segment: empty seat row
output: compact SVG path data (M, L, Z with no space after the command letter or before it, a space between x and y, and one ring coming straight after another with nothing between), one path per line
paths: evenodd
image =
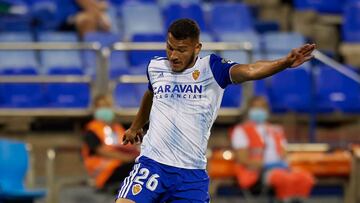
M250 10L246 4L238 3L215 3L211 4L209 21L202 6L202 5L195 1L182 1L180 4L178 0L170 3L164 3L164 8L155 3L150 1L146 1L139 3L131 3L136 1L129 1L130 3L122 4L115 4L115 6L110 6L109 13L112 21L113 31L123 33L128 40L135 34L150 33L164 34L169 24L176 19L185 17L193 19L199 23L201 29L205 32L212 32L216 33L229 31L234 32L249 30L254 30L254 20ZM13 16L9 16L0 20L0 28L5 28L0 30L23 30L31 30L27 28L31 27L29 19L33 17L39 30L52 30L60 28L61 22L65 20L67 13L75 13L80 9L74 7L72 0L61 1L55 0L42 0L40 1L30 1L29 6L30 11L27 15ZM233 12L227 12L230 8ZM23 23L23 19L28 19ZM146 15L139 15L139 13L144 14Z
M54 51L48 50L38 51L24 51L18 50L16 51L0 51L0 73L10 69L33 69L37 72L43 74L49 74L50 70L67 69L71 70L76 69L83 74L95 75L97 63L96 53L94 51L66 50L58 50ZM208 42L220 41L229 42L249 42L253 45L254 51L254 59L261 59L265 58L272 59L276 57L285 55L292 48L297 47L305 43L305 39L302 35L295 33L268 33L263 35L259 35L254 32L242 32L238 33L226 33L220 34L217 40L211 35L203 33L200 40ZM153 51L113 51L110 56L110 72L112 77L117 77L111 73L120 73L125 69L132 73L144 74L146 65L151 58L155 56L166 56L165 51L161 50L155 50ZM75 43L79 41L75 33L47 32L42 32L37 37L37 41L42 42L70 42ZM109 47L114 43L118 42L122 39L118 34L108 33L88 33L84 38L84 42L98 42L103 46ZM34 38L28 33L0 33L0 42L32 42ZM137 42L165 42L165 36L161 34L137 34L133 36L132 41ZM247 55L244 51L225 51L220 54L226 58L243 63L248 63L249 59ZM200 56L209 55L212 51L203 51Z
M360 85L351 79L344 76L331 68L327 66L322 65L315 68L314 83L312 81L309 67L304 66L300 68L288 69L272 77L254 82L254 94L259 95L264 95L269 99L271 106L271 110L276 113L281 113L290 111L304 113L314 111L321 113L328 113L336 111L341 111L347 113L360 113ZM28 84L0 84L0 107L15 108L49 107L54 108L62 107L65 108L87 108L90 103L90 88L88 84L83 83L63 84L65 83L45 84ZM139 106L143 94L147 88L147 84L117 84L113 93L116 106L126 108ZM230 85L225 91L221 107L240 107L242 104L242 85Z
M301 68L289 69L282 72L262 81L258 81L254 84L259 86L254 90L258 94L265 94L268 98L270 100L272 111L277 112L295 111L296 112L308 112L315 111L321 113L327 113L335 111L342 111L348 113L360 113L360 84L329 67L324 65L316 66L315 73L315 78L313 84L309 68Z

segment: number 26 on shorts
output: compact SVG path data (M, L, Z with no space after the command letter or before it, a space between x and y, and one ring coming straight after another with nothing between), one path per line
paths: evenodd
M139 184L143 186L144 184L144 180L147 179L150 173L148 169L146 168L141 168L139 171L137 176L135 177L134 182ZM158 186L158 182L157 178L161 177L157 174L154 174L150 176L150 177L146 182L146 188L150 190L150 191L154 191L157 187Z

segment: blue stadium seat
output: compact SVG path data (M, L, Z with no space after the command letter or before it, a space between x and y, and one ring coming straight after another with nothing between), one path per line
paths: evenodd
M154 0L110 0L111 3L116 6L121 6L125 4L132 3L155 3L158 1Z
M91 33L87 33L84 37L84 41L87 42L98 42L102 45L100 46L105 46L109 47L113 44L117 42L121 41L121 37L117 34L102 32L93 32ZM110 72L117 69L124 69L128 67L129 66L127 57L126 52L122 51L114 51L111 53L110 60ZM93 51L84 51L84 63L87 70L86 72L90 74L91 75L95 74L96 70L96 53Z
M253 81L254 87L253 86L254 95L267 95L268 81L270 79L260 79L262 80L257 80Z
M36 71L38 67L38 63L36 59L35 51L25 51L17 50L15 51L0 51L0 71L6 69L32 69ZM4 33L0 33L0 42L32 42L33 40L31 34L26 32L27 33L6 32Z
M3 5L0 20L0 31L4 32L17 31L30 31L31 29L31 25L32 19L29 10L30 10L28 6L24 0L2 0Z
M290 32L291 33L281 32L271 32L263 35L264 42L264 46L266 53L285 54L292 50L290 49L296 48L300 46L305 44L306 42L305 38L300 33L296 33Z
M90 84L84 83L51 83L46 85L45 96L50 107L57 108L85 108L89 107L90 101ZM49 75L64 75L62 76L71 75L76 76L83 75L83 72L78 69L63 69L54 69L50 70Z
M157 0L158 4L162 7L164 8L172 4L178 4L176 3L187 4L201 4L202 2L202 0L180 0L182 1L176 0Z
M254 50L253 51L253 61L257 60L262 59L261 47L261 43L260 36L254 32L243 32L237 33L233 32L235 33L223 33L219 35L219 40L223 42L239 42L241 43L246 42L250 42L252 45ZM223 51L221 55L225 58L240 63L249 63L249 55L244 51Z
M115 89L113 94L114 96L115 101L115 105L118 107L125 108L132 108L139 107L142 99L143 94L144 94L147 89L147 84L118 84Z
M28 169L29 161L29 156L27 151L25 143L4 139L0 139L0 202L31 202L35 199L43 197L46 195L46 191L42 189L33 190L29 190L25 188L24 184L26 173Z
M0 83L0 106L7 108L26 108L41 107L45 105L45 103L42 84L38 83ZM34 69L8 69L0 73L1 76L5 77L11 75L24 75L26 76L37 75Z
M175 4L172 4L165 8L164 10L165 22L166 28L174 21L180 18L189 18L195 20L198 24L202 32L207 31L208 31L207 27L205 22L204 15L202 8L199 4L190 4L179 3Z
M126 39L131 39L134 34L162 34L165 32L164 29L163 18L161 14L160 8L155 4L126 4L120 8L121 10L123 22L124 34Z
M240 85L228 85L230 86L226 87L221 105L222 108L238 108L241 106L242 90L242 86Z
M210 27L213 32L218 34L226 32L239 32L250 31L254 30L253 17L247 5L240 3L214 3L212 7L211 14L210 23Z
M318 105L317 109L321 112L328 112L336 110L345 112L350 113L360 113L360 85L351 79L345 76L333 69L325 65L321 65L323 66L318 66L319 70L319 74L317 76L317 99Z
M267 91L268 96L271 106L272 111L280 113L288 111L303 112L307 112L310 110L311 98L311 79L310 75L306 69L302 67L291 69L287 69L273 76L267 81L269 85Z
M160 57L166 56L166 55L165 51L161 50L156 50L158 51L130 51L129 54L129 59L130 65L134 67L143 69L145 74L145 70L146 66L153 57L158 56L162 56ZM132 37L132 41L135 42L164 42L165 38L163 34L137 34Z
M352 42L359 43L360 41L360 1L357 3L351 3L346 6L343 19L344 19L344 21L342 27L342 37L344 41L348 42Z
M340 14L343 12L343 8L346 1L342 0L293 0L294 7L298 10L315 10L319 12L324 13Z
M71 51L67 50L61 50L57 51L40 51L40 59L45 73L52 69L56 68L83 69L83 67L80 55L80 51L76 50ZM78 39L76 33L50 32L43 32L39 34L38 39L41 42L68 42L77 43Z
M58 8L57 0L28 0L28 4L29 4L31 10L31 14L34 19L35 23L35 28L40 31L47 30L54 30L58 28L62 20L59 15L60 12L63 12L64 9L68 9L69 5L68 6L64 0L61 3L62 6Z

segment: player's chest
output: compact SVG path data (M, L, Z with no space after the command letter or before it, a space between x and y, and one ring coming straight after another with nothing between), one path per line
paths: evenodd
M190 72L179 74L168 72L154 72L150 73L151 77L152 85L155 99L166 100L170 100L174 99L179 100L200 100L204 98L208 89L211 84L211 79L212 79L209 75L203 74L199 71L194 70Z

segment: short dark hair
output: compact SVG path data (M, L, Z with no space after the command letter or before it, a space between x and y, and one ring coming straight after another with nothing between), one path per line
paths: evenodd
M168 33L171 33L173 37L179 40L183 40L188 38L193 39L199 39L200 31L198 24L193 20L192 19L184 18L183 19L179 19L175 21L170 25L168 29Z

